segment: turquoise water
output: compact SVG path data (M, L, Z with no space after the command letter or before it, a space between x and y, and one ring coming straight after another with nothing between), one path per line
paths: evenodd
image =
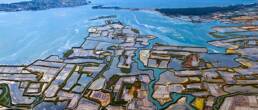
M140 29L143 34L152 34L157 36L159 42L175 45L186 45L203 46L208 47L211 52L220 52L225 50L223 49L214 47L207 44L207 41L215 39L208 35L211 27L220 24L219 22L215 22L195 24L174 19L162 16L158 13L149 11L140 11L118 10L94 10L90 8L96 4L112 4L117 1L122 1L120 0L112 0L106 3L101 0L95 4L94 0L92 5L70 8L61 8L38 11L7 12L0 12L0 64L27 64L39 58L45 58L51 54L60 55L66 50L74 46L79 46L87 35L87 28L91 26L103 24L103 21L90 21L90 19L95 18L99 16L116 15L119 20L126 24L134 27ZM158 7L163 6L167 2L167 6L188 7L183 1L182 3L177 0L165 0L156 4L149 2L145 5L140 3L144 3L140 0L138 6L145 7ZM238 4L242 0L234 0L234 2L230 0L226 0L224 4ZM127 4L129 0L121 2L121 5L131 6L131 4ZM215 0L213 5L222 5L221 1ZM248 3L253 2L253 0L247 0L243 3ZM182 5L176 5L173 3L178 3ZM197 4L194 0L193 4ZM129 2L136 2L134 0Z
M4 12L0 13L0 64L18 64L29 63L38 58L44 58L51 54L55 54L60 55L66 50L74 46L79 46L83 42L83 38L87 36L87 29L89 26L98 25L104 23L100 21L89 21L89 19L104 15L117 15L119 20L127 24L135 27L141 30L146 34L152 34L156 35L163 41L167 43L177 45L177 44L202 45L207 45L206 41L211 39L213 39L206 34L209 30L208 28L217 23L203 24L199 24L197 25L190 23L178 21L173 21L169 18L163 17L156 13L150 12L132 12L124 10L119 11L111 10L92 10L90 6L82 6L84 7L71 8L59 9L55 9L40 11L32 12L34 11L16 12L6 13Z

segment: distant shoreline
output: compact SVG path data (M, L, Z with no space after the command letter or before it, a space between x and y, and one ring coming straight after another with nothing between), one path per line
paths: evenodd
M0 11L8 12L25 11L29 11L44 10L54 8L55 8L72 7L86 5L90 4L91 2L87 0L34 0L30 1L26 1L14 3L4 4L0 4Z
M220 13L228 12L233 11L241 10L241 9L253 7L258 6L258 3L251 3L253 4L248 4L232 5L220 7L216 6L209 7L205 7L187 8L160 8L150 9L132 8L126 8L115 6L110 7L101 5L97 5L92 7L92 9L106 9L123 10L130 10L134 11L141 10L149 10L156 11L167 16L201 16L208 15L219 12Z
M254 4L249 4L233 5L221 7L216 6L210 7L193 8L165 8L155 9L155 11L157 11L163 14L168 16L172 15L176 15L191 16L199 16L208 15L219 12L220 13L228 12L233 11L241 10L245 8L247 8L254 7L258 5L258 3L252 3Z

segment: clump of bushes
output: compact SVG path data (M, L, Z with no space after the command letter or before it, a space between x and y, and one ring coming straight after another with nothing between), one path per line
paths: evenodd
M63 57L66 58L70 56L70 55L74 53L74 52L71 48L69 51L68 49L65 53L64 51Z

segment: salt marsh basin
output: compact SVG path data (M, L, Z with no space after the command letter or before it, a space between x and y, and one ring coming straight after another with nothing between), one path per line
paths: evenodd
M93 110L141 110L145 109L152 110L175 110L179 109L192 110L221 109L226 110L258 108L258 101L257 88L258 78L257 74L258 68L258 39L257 35L258 3L249 4L252 0L242 3L241 0L212 1L202 2L198 0L187 3L185 0L177 1L178 6L166 0L156 4L150 3L143 5L144 0L135 5L131 5L134 1L125 1L119 5L115 3L121 0L112 0L108 2L101 1L92 1L92 4L81 4L88 2L84 0L41 0L28 6L31 2L0 5L0 10L7 9L13 12L0 12L0 109L29 109L42 110L46 109ZM73 5L74 1L80 5ZM65 6L67 8L57 8Z

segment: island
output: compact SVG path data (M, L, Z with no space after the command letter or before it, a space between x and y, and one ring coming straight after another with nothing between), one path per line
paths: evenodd
M86 0L33 0L29 1L26 1L14 3L6 4L0 4L0 11L12 12L19 11L27 11L31 10L32 11L39 10L43 10L52 8L56 8L71 7L86 5L90 3L90 1Z

